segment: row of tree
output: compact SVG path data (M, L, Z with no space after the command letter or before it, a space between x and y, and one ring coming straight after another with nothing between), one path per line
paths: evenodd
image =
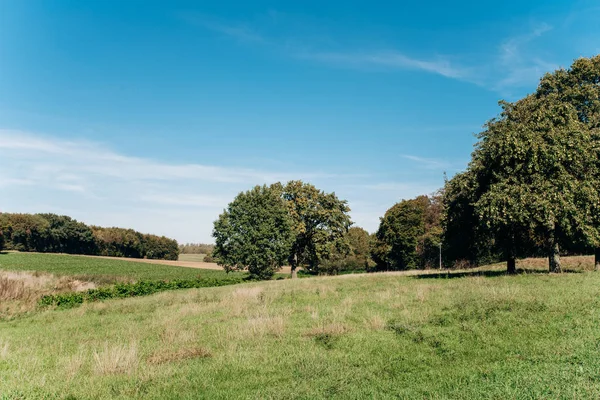
M187 243L185 244L179 244L179 250L180 254L201 254L210 255L214 248L214 244L194 243Z
M561 69L542 78L536 92L514 103L500 102L503 110L499 117L488 122L480 135L467 170L447 182L444 194L444 244L449 256L456 259L462 258L476 261L491 249L507 262L508 272L515 272L516 258L532 255L547 254L550 271L561 271L560 252L575 253L595 252L597 268L600 265L600 56L576 60L570 69Z
M514 103L500 102L502 113L484 125L467 170L451 178L437 194L400 201L386 212L376 233L371 235L359 228L351 228L347 202L300 181L258 187L237 196L215 223L213 234L216 240L215 260L229 270L247 268L257 277L268 278L278 268L287 262L295 272L298 266L311 273L336 273L351 270L393 270L434 267L443 261L445 265L471 265L506 260L508 273L516 273L516 259L522 257L548 255L550 272L561 271L560 254L580 254L594 252L596 267L600 269L600 56L576 60L570 69L561 69L542 78L536 92Z
M94 226L88 226L69 217L52 214L19 214L1 213L0 218L0 245L9 250L90 255L98 255L120 257L177 260L179 253L178 243L174 240L164 237L137 232L131 229L115 228L105 228Z

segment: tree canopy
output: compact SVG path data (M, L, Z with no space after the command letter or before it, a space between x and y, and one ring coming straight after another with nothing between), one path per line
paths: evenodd
M349 228L344 242L348 246L341 246L334 251L327 260L322 263L319 267L319 271L331 275L356 271L371 271L375 266L370 255L372 243L372 238L370 234L362 228L353 226Z
M331 256L336 251L349 251L349 245L346 234L352 223L349 216L350 209L345 200L341 200L333 193L326 193L307 183L300 181L289 181L283 189L283 197L286 202L293 223L292 227L294 239L288 260L292 269L292 275L299 266L310 273L318 273L320 264Z
M420 196L414 199L401 201L389 209L381 220L379 228L375 235L375 242L373 246L372 254L377 270L399 270L432 267L439 256L439 248L442 232L440 224L441 214L440 196Z
M216 262L228 269L248 269L252 275L262 279L267 279L286 262L290 263L293 277L300 266L309 273L321 273L319 267L335 252L349 252L349 247L346 234L351 224L347 202L339 199L334 193L326 193L309 184L298 181L290 181L284 186L279 183L268 186L258 186L250 191L239 194L215 223L213 233L216 240L216 244L213 256Z
M600 58L577 60L570 70L559 70L542 78L537 92L514 103L500 102L503 109L499 117L489 121L480 136L467 171L456 176L445 185L445 237L456 242L461 225L472 244L490 243L498 249L507 262L509 272L515 272L515 258L533 253L536 248L542 248L548 254L551 271L560 271L560 249L580 249L600 246L598 217L599 199L599 170L598 132L600 101L599 72ZM473 249L464 243L459 247L464 256L475 257Z
M289 255L293 239L292 230L292 222L285 203L282 197L281 185L274 185L270 186L262 185L241 193L232 201L214 224L213 236L216 242L213 254L215 261L227 270L242 269L247 269L252 277L260 279L268 279L272 277L276 270L285 264Z

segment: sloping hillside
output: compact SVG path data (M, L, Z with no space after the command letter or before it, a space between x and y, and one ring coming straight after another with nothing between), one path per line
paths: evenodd
M492 272L484 276L472 277L454 274L405 276L394 274L361 275L267 282L224 287L167 292L147 297L86 304L77 309L45 311L0 324L0 392L6 398L180 398L447 398L600 398L600 295L600 274L591 272L556 275L533 274L505 277Z

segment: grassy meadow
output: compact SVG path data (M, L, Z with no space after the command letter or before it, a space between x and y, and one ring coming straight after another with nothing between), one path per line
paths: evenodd
M124 260L72 255L41 253L0 252L0 320L13 317L35 310L42 296L73 292L83 292L101 287L110 287L117 283L145 281L156 281L191 280L200 279L210 281L226 281L235 278L243 278L248 274L237 272L228 274L221 270L201 269L147 263Z
M59 276L68 276L75 277L81 280L89 281L100 284L137 280L155 280L192 279L199 276L219 278L227 274L223 271L219 270L199 269L147 263L116 259L100 258L85 256L43 253L31 253L5 252L0 254L0 270L21 271L34 271L43 272Z
M480 272L414 274L390 273L263 282L223 287L172 291L145 297L90 303L71 310L40 310L12 320L0 321L0 398L102 399L125 398L161 399L298 398L429 398L433 399L600 398L600 273L585 271L551 275L539 273L523 264L531 272L507 277L495 266Z

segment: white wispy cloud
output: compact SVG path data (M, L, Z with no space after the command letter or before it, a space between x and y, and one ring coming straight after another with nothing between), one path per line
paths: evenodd
M404 154L400 156L414 162L427 169L438 170L442 170L451 167L451 164L446 161L431 158L427 158L411 155Z
M202 27L206 29L229 37L239 41L246 42L263 43L268 42L266 38L255 30L245 24L230 22L224 22L213 17L196 13L185 13L183 12L178 14L179 18L191 24Z
M274 171L195 164L178 164L120 154L100 143L68 140L26 132L0 129L0 186L2 193L0 200L0 211L42 212L57 212L66 213L90 223L102 225L122 225L128 220L135 220L134 228L151 227L153 232L164 234L183 240L209 240L213 221L239 191L246 190L253 185L294 179L315 180L338 179L338 175L296 171ZM162 226L157 223L167 210L185 208L189 214L187 229L175 232L173 225L186 225L182 222ZM122 221L112 217L118 215L120 219L124 210L132 216Z
M205 15L190 14L182 14L181 18L188 22L238 41L271 46L277 50L292 57L320 62L339 67L366 68L373 67L397 69L420 70L452 78L460 79L468 75L468 71L441 57L429 60L415 58L395 50L343 51L327 51L313 50L313 43L305 43L301 40L285 38L275 39L260 33L246 24L235 22L218 21ZM280 15L272 10L269 14L271 20L277 19L272 15Z
M543 74L559 68L555 62L549 61L532 46L536 40L554 28L550 25L542 22L523 32L500 41L494 52L475 58L459 54L441 56L433 54L429 57L417 57L397 49L376 47L370 48L364 46L360 49L343 40L311 41L310 28L305 32L269 33L269 26L263 26L265 33L259 33L253 23L245 23L217 20L206 16L186 15L184 19L199 26L238 41L265 46L285 56L320 63L331 67L360 69L371 71L384 69L391 70L410 70L421 71L481 86L510 97L513 89L518 89L535 85ZM294 20L292 16L286 15L288 23L300 30L302 24ZM273 18L271 14L262 23L273 23L280 18Z
M147 159L118 154L98 143L80 142L67 141L41 137L30 133L0 129L0 151L6 152L7 156L33 157L38 161L29 168L37 175L51 172L54 177L60 176L63 181L66 175L73 179L79 179L81 174L90 174L118 179L131 180L181 180L204 181L230 183L251 181L261 183L290 180L298 176L309 178L333 177L337 175L315 173L285 172L274 172L243 168L233 168L196 164L169 164ZM76 165L76 172L71 168ZM44 162L49 159L53 162Z
M559 67L556 63L545 60L533 50L530 47L531 43L553 29L552 26L546 23L540 23L527 32L506 39L499 47L496 64L496 70L492 72L497 74L497 79L491 85L494 90L502 92L506 92L511 88L515 88L534 85L544 73L555 70Z
M202 207L213 207L222 208L232 200L232 197L204 195L190 194L184 194L171 195L167 194L157 194L141 195L140 200L151 203L163 205L186 206L201 208Z
M510 64L522 57L521 51L523 46L541 36L545 33L553 29L552 26L546 23L542 23L534 27L530 32L512 37L504 41L500 47L500 56L502 61L507 64Z
M212 223L237 193L258 184L299 179L310 182L327 191L333 191L351 203L353 221L373 232L377 227L380 216L401 197L406 198L432 191L425 185L404 184L391 182L377 183L377 177L365 171L341 175L309 171L266 170L217 166L213 165L167 163L153 159L129 156L116 152L102 143L65 139L28 132L0 129L0 212L52 212L66 214L90 224L129 227L143 231L166 235L182 241L211 241Z
M395 69L414 70L420 70L450 78L460 79L468 76L468 71L458 66L454 65L448 60L441 58L430 60L423 60L411 57L397 51L391 50L377 50L379 51L321 52L311 52L305 51L297 54L298 58L310 59L342 67L378 67Z

